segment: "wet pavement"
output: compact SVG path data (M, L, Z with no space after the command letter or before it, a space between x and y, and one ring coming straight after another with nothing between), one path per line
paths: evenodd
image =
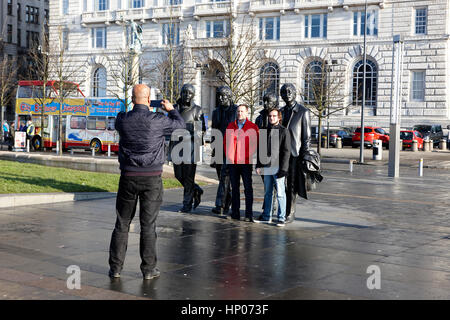
M0 299L175 299L179 300L216 299L284 299L450 299L450 170L424 169L424 177L417 177L417 169L402 167L400 179L387 178L387 166L355 165L353 173L348 172L348 165L324 163L324 181L312 192L309 200L298 200L296 221L283 228L220 218L210 211L214 203L217 185L205 186L202 202L195 212L187 214L178 213L182 196L180 189L165 190L164 201L157 223L158 266L161 271L160 278L143 282L139 267L139 221L136 217L130 231L127 256L120 281L111 281L108 277L108 247L115 220L115 199L103 199L0 209ZM70 290L67 285L69 266L78 266L81 271L81 288ZM255 197L254 216L259 216L263 195L263 186L259 177L254 176ZM374 266L379 269L380 289L373 288L373 274L366 271ZM213 179L216 171L203 165L198 172ZM245 206L242 198L241 215Z

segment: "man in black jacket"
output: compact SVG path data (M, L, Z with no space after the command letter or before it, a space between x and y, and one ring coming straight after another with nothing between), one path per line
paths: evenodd
M260 148L265 147L267 150L259 150L258 155L256 169L257 173L263 176L265 194L264 198L265 206L262 214L255 222L271 222L271 216L273 204L272 199L273 188L275 184L278 204L278 216L277 226L285 226L286 203L285 180L289 168L290 148L289 134L286 128L281 125L282 116L280 110L276 108L272 108L268 110L269 123L268 128L260 130ZM264 138L262 130L266 130L266 135ZM264 160L261 156L267 156Z
M134 106L132 111L119 113L116 119L115 127L120 136L119 147L119 160L121 172L116 202L116 210L117 218L111 240L109 262L110 267L109 276L113 278L119 278L122 270L127 248L129 227L135 214L138 198L140 202L140 210L139 214L141 230L140 235L140 254L142 262L140 266L144 279L148 280L159 276L160 272L156 267L156 220L162 200L163 190L161 175L165 158L164 146L165 142L164 136L179 128L184 128L185 124L179 113L173 107L169 101L163 99L162 108L168 112L168 116L158 112L150 112L150 88L142 83L133 87L132 99Z
M310 149L311 135L311 128L310 111L305 107L296 102L296 90L294 85L290 83L285 83L280 90L280 94L286 105L281 109L283 120L283 124L288 130L290 138L290 146L291 156L289 162L289 169L287 177L286 192L287 197L286 212L286 223L294 222L296 209L296 198L297 194L303 196L303 190L299 190L299 186L305 185L304 176L301 170L301 163L303 159L303 155Z

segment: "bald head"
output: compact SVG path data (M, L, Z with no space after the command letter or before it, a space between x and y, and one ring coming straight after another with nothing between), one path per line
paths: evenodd
M134 104L141 104L149 106L150 104L150 89L147 85L143 84L138 84L133 87L132 94L132 100Z

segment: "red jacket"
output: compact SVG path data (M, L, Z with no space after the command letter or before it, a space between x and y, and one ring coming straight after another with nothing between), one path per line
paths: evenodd
M259 141L259 128L252 122L247 119L242 129L238 128L237 120L229 124L226 130L224 142L224 147L225 153L228 163L235 164L251 164L253 156L257 150Z

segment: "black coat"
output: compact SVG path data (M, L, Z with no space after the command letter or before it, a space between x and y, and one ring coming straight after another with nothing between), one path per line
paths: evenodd
M258 127L259 129L263 129L268 127L269 126L268 117L268 113L266 109L264 109L260 111L255 121L255 123Z
M297 157L303 154L310 149L311 139L311 126L310 111L305 106L301 105L296 102L292 108L289 108L286 106L281 109L283 120L283 125L289 130L291 143L291 156Z
M262 164L261 158L260 149L264 139L264 134L261 133L265 131L260 131L259 144L258 154L257 159L257 168L265 167L278 166L280 171L288 172L289 167L290 149L289 139L287 138L288 132L286 128L281 125L273 126L269 125L267 129L267 139L265 144L267 148L267 156L270 157L270 162L266 164ZM272 139L275 135L276 131L278 134L278 148L274 147L278 154L272 155L271 152L271 148L273 144Z
M144 172L152 172L161 171L165 160L165 135L170 134L173 130L186 127L184 121L177 110L170 111L167 116L162 113L156 112L151 112L146 105L136 104L131 112L120 112L117 116L115 124L116 129L120 135L118 160L122 171Z

